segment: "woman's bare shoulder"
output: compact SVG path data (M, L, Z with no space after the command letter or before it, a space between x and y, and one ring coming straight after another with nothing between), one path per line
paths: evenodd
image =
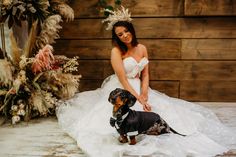
M139 43L138 46L140 49L146 50L146 46L142 44Z
M147 57L147 51L146 46L142 44L138 44L139 52L141 56L143 56Z
M115 47L113 47L111 51L113 54L113 52L117 53L121 53L120 52L119 48Z
M123 56L120 54L122 54L119 48L115 47L113 47L111 51L111 56L121 56L119 57Z

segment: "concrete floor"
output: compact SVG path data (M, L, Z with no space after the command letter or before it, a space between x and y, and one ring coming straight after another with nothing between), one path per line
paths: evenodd
M7 124L3 124L0 128L0 157L86 157L83 153L78 147L75 141L62 131L58 125L56 117L50 117L48 118L43 118L31 120L30 123L22 122L14 126ZM198 103L212 109L217 115L226 125L235 129L236 131L236 103ZM236 157L236 150L232 150L225 155L219 155L216 157Z

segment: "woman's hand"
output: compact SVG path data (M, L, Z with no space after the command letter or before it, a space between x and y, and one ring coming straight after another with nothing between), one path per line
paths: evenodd
M139 103L143 105L143 110L146 111L151 111L151 106L147 103L147 99L142 95L141 94L138 98L138 101L141 102Z
M146 102L143 106L143 110L147 112L150 112L151 110L151 106L147 103Z

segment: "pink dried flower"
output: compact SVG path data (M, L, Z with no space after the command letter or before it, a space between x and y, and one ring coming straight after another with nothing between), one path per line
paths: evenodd
M53 47L49 45L47 45L42 49L40 49L37 55L36 55L34 60L32 64L32 71L35 73L42 72L44 70L49 70L53 67L51 67L54 61L54 57L52 53Z

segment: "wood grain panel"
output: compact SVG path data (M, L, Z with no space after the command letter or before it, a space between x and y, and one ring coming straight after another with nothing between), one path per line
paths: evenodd
M160 61L150 60L150 80L225 80L232 81L236 80L236 61L226 61L228 62L220 61L164 61ZM80 60L79 73L83 75L83 79L103 79L109 75L114 73L110 64L109 60Z
M132 15L141 17L148 16L178 16L183 15L184 5L184 0L151 0L147 1L137 0L122 0L122 5L128 8L130 8Z
M152 0L146 1L134 0L122 0L122 5L130 10L131 14L136 17L139 16L176 16L183 15L184 5L184 0ZM74 0L76 1L71 1L70 4L72 7L75 13L75 17L78 18L84 18L99 17L103 17L103 15L98 7L98 0L91 0L84 2L84 0ZM114 6L114 0L109 0L108 3Z
M234 61L181 61L151 61L150 64L150 79L153 80L222 80L235 81L236 79L236 62Z
M105 39L103 40L57 40L54 47L55 53L61 55L65 55L69 57L78 56L81 58L79 59L110 59L110 54L112 47L111 40L107 40Z
M164 93L169 96L177 98L179 97L179 81L150 81L150 86L151 88L163 93Z
M181 47L181 41L178 39L141 39L140 42L141 43L145 45L148 51L149 58L152 59L180 59L181 57L180 51Z
M69 2L70 5L73 9L74 10L75 18L79 18L86 17L84 18L95 17L102 16L102 15L99 8L98 7L98 0L90 0L85 2L84 0L74 0Z
M236 39L182 39L182 43L181 52L182 59L193 59L206 60L204 59L213 60L236 60Z
M217 17L212 18L135 18L133 21L134 26L136 29L137 37L140 38L199 38L236 38L236 28L235 30L236 22L236 17L223 17L225 18ZM111 38L111 31L105 31L105 25L101 23L101 19L78 19L70 23L63 24L63 28L60 34L62 39L96 39Z
M198 15L216 16L235 15L236 15L236 1L234 0L185 0L184 14L187 15L194 15L194 16Z
M111 66L110 62L107 60L80 60L79 62L79 66L78 70L81 75L82 75L83 79L104 79L108 76L114 73Z
M103 80L98 79L96 80L92 80L86 79L88 80L81 80L80 83L79 88L79 92L88 91L90 90L94 90L101 87Z
M110 54L112 47L111 40L109 39L105 39L103 40L57 40L56 44L54 44L54 48L55 52L54 53L61 55L65 55L69 57L78 56L82 59L110 59ZM180 40L169 39L150 39L144 40L142 39L138 41L143 44L147 47L150 59L180 59L180 48L181 44Z
M191 101L211 101L230 102L235 102L236 100L236 81L217 81L211 80L213 81L181 81L180 84L180 98L185 99Z

